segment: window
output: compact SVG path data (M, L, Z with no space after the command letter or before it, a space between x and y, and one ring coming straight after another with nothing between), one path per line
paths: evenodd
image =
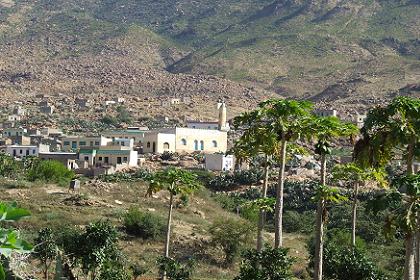
M218 146L217 141L215 140L212 141L213 147L217 148Z
M104 158L100 157L98 159L99 161L103 161L101 160Z
M88 161L89 159L88 155L87 157L86 155L84 158L85 161Z
M20 154L24 153L23 152L22 148L20 151Z
M195 151L199 150L198 145L198 140L194 140L194 150L197 150Z
M125 158L124 156L123 161L125 164L128 160L128 158L126 157Z
M187 140L185 139L181 139L181 145L185 145L183 146L187 145Z
M95 146L99 146L100 144L100 142L99 141L95 141Z
M86 146L86 141L80 141L79 144L81 146Z
M163 145L164 150L169 150L170 146L168 142L165 142Z
M150 142L147 142L147 148L150 148Z
M26 155L29 156L30 151L28 150L26 150Z
M68 141L64 141L63 145L65 146L69 146L70 144L70 142Z
M36 150L32 150L32 154L35 154L36 152Z
M94 145L94 141L90 141L90 146L93 146Z
M75 149L77 148L77 141L72 141L72 148Z
M203 150L204 150L204 141L200 141L200 149Z
M117 157L117 164L121 164L122 162L122 157Z

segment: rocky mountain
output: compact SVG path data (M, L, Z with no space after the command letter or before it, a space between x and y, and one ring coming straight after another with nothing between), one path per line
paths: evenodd
M59 92L66 94L97 95L114 93L140 97L182 95L219 97L230 96L234 105L242 108L241 99L253 102L274 94L309 98L318 102L334 102L338 104L379 102L398 93L400 88L404 94L419 94L414 90L420 81L420 0L153 0L36 0L0 0L0 90L3 96L30 96L40 92L45 93Z

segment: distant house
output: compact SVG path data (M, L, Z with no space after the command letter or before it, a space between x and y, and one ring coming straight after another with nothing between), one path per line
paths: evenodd
M365 114L357 114L356 117L356 123L358 128L362 128L364 125L365 119L366 121L367 115Z
M114 103L118 103L121 104L125 103L125 98L119 97L117 97L112 100L116 102Z
M314 114L320 117L338 117L338 114L336 110L332 109L319 109L314 111Z
M53 105L47 105L49 106L44 106L40 108L40 112L47 115L52 115L54 113L54 109L55 109Z
M21 115L13 114L14 115L9 115L7 119L9 122L14 122L21 121L22 117Z
M90 100L85 98L77 98L75 99L75 103L80 109L84 109L92 106L92 105Z
M205 157L205 167L207 170L216 171L231 171L234 169L235 165L235 160L233 155L215 154L207 154Z
M170 104L173 105L177 105L181 103L181 100L178 98L171 98L170 100Z
M37 157L40 151L45 152L49 151L49 147L45 145L36 146L30 145L8 145L10 146L6 146L6 153L16 158L23 158L29 156L33 156Z
M67 152L72 151L76 151L80 149L99 149L99 147L104 146L113 141L112 140L112 139L101 136L67 136L69 137L64 137L60 140L62 140L62 150Z
M38 156L42 160L53 160L61 162L62 164L66 166L68 170L78 169L78 165L77 165L76 161L78 157L77 153L56 152L40 152Z
M203 129L181 128L175 128L156 130L145 133L143 148L143 153L162 153L166 151L172 152L185 153L197 152L208 153L226 152L227 148L227 132L225 131Z
M22 136L27 135L28 132L26 128L18 127L20 128L8 128L3 130L3 137L7 137Z
M142 128L144 129L133 129L119 130L107 131L103 133L104 136L110 138L114 139L116 138L133 139L135 145L140 145L143 143L144 139L145 132L149 131L148 130L147 128Z
M26 110L20 106L18 106L13 109L13 114L19 116L24 116L26 114Z

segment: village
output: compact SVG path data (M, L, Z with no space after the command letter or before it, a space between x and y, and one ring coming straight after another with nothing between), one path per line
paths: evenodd
M181 155L185 158L192 159L188 155L200 154L204 156L202 163L194 164L199 168L215 171L231 171L235 169L235 157L228 153L237 135L232 126L232 118L228 119L228 106L222 98L208 106L213 112L213 120L194 119L186 117L182 120L171 122L168 116L154 116L157 127L151 128L144 126L130 126L124 125L117 128L107 129L100 131L90 131L59 126L54 120L53 116L67 116L68 110L81 116L80 122L86 117L85 113L95 107L94 101L83 98L74 98L70 100L64 100L53 103L49 96L37 95L33 101L28 104L17 103L3 112L4 120L0 125L0 151L20 160L26 157L37 157L43 160L57 160L81 176L97 176L103 174L112 174L116 172L143 167L149 159L153 159L152 155L173 154ZM188 97L181 98L164 98L159 101L161 107L179 111L180 104L189 104L193 101ZM127 107L126 99L122 97L116 97L109 100L102 100L105 113L115 109ZM349 115L341 114L334 109L316 109L314 114L324 117L331 116L349 119ZM350 115L351 120L361 128L366 117L364 114ZM33 115L46 117L50 122L28 122L34 119ZM124 113L129 114L134 110L130 108ZM29 117L28 107L32 110ZM38 110L35 115L33 110Z

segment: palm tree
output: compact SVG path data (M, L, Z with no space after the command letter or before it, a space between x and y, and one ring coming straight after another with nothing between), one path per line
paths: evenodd
M147 196L151 196L155 193L165 190L169 192L170 196L168 208L168 215L166 232L166 236L164 256L168 258L169 256L170 239L172 219L174 200L175 196L181 194L188 195L199 188L200 188L200 184L198 183L196 175L188 171L172 167L155 173L150 180L149 185L147 192Z
M395 157L395 149L400 148L406 151L404 156L406 163L407 175L413 174L413 165L414 159L420 148L420 99L405 97L397 97L388 106L375 108L369 111L362 132L362 137L355 146L355 155L360 165L364 167L383 167ZM415 275L417 280L420 275L420 231L409 236L413 241L407 242L408 244L417 243L416 259L415 264L411 265L411 258L406 258L405 273L405 279L410 279L411 275ZM419 218L420 223L420 213L415 213Z
M276 137L278 148L279 157L278 161L280 167L276 192L275 221L275 248L283 247L283 232L282 228L283 210L284 191L285 171L286 155L287 143L301 138L306 136L311 132L308 128L311 121L311 117L312 103L305 101L287 100L271 99L259 104L261 111L261 117L264 122L264 126L267 131L274 134Z
M360 186L363 186L368 181L376 183L383 187L387 186L387 182L385 179L385 175L383 170L367 169L363 169L354 163L347 163L349 164L335 165L332 171L333 177L333 181L338 182L342 181L349 185L353 187L352 202L352 224L351 237L352 246L355 247L356 245L356 227L357 217L358 195Z
M321 184L318 188L314 197L313 198L317 203L316 233L315 239L314 274L314 280L322 280L323 274L323 258L324 236L324 229L328 214L328 210L327 206L332 203L338 203L347 200L347 198L339 193L338 189L327 186Z

